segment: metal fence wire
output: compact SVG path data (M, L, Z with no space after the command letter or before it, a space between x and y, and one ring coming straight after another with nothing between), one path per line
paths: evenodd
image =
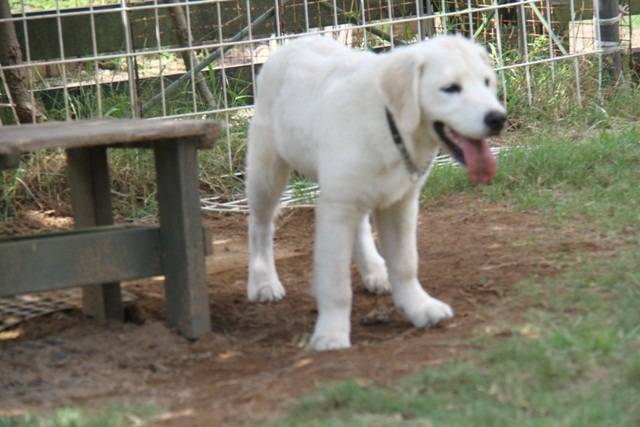
M587 73L597 81L598 95L604 78L601 64L612 54L630 49L633 43L633 21L640 23L640 15L632 15L635 0L627 4L611 0L192 0L0 0L9 4L10 12L0 16L0 26L13 25L20 47L21 61L0 64L0 118L5 124L18 121L17 104L7 86L7 74L12 71L21 73L33 107L31 121L109 117L172 118L216 118L226 123L226 161L229 174L241 173L234 164L235 143L244 135L252 109L256 78L261 66L277 46L302 35L315 33L334 38L354 48L382 51L443 33L462 33L484 43L492 52L504 100L517 88L525 104L534 104L539 90L533 73L543 67L553 80L559 72L570 73L576 85L571 95L577 105L583 103L583 81ZM620 34L612 39L612 29Z

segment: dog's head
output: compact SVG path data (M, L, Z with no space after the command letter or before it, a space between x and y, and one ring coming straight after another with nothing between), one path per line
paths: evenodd
M417 131L426 128L432 140L436 141L457 160L468 168L471 180L475 182L490 182L496 173L496 161L488 146L487 138L500 133L506 121L506 111L496 97L496 77L491 65L489 56L483 47L461 36L441 36L410 47L398 49L389 55L380 70L377 83L378 89L387 107L391 112L403 136L414 136Z

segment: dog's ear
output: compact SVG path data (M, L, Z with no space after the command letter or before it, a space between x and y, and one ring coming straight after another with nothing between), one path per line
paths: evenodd
M487 49L489 48L479 45L478 48L482 60L486 65L491 66L492 66L491 52Z
M413 51L398 51L386 57L377 77L376 85L385 105L391 112L400 130L405 134L410 134L418 128L421 118L421 110L419 96L419 84L424 64Z

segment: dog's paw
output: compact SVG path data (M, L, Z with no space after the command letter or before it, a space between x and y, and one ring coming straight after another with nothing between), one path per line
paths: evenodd
M340 333L336 332L337 333L330 333L314 334L311 339L310 344L311 349L315 351L325 351L345 349L349 348L351 346L350 341L349 334Z
M371 293L376 294L386 294L390 293L391 288L386 271L382 271L384 272L368 274L363 277L363 283L366 290Z
M400 312L417 328L423 328L436 325L453 317L453 311L449 305L426 294L417 301L413 301L403 307L399 307Z
M251 302L273 302L281 300L286 294L285 290L280 281L276 280L277 281L264 282L258 285L248 285L248 300Z

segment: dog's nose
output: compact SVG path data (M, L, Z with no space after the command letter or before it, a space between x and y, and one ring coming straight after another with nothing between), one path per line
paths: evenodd
M493 110L485 115L484 121L487 127L494 133L499 133L504 127L507 117L505 113L501 111Z

